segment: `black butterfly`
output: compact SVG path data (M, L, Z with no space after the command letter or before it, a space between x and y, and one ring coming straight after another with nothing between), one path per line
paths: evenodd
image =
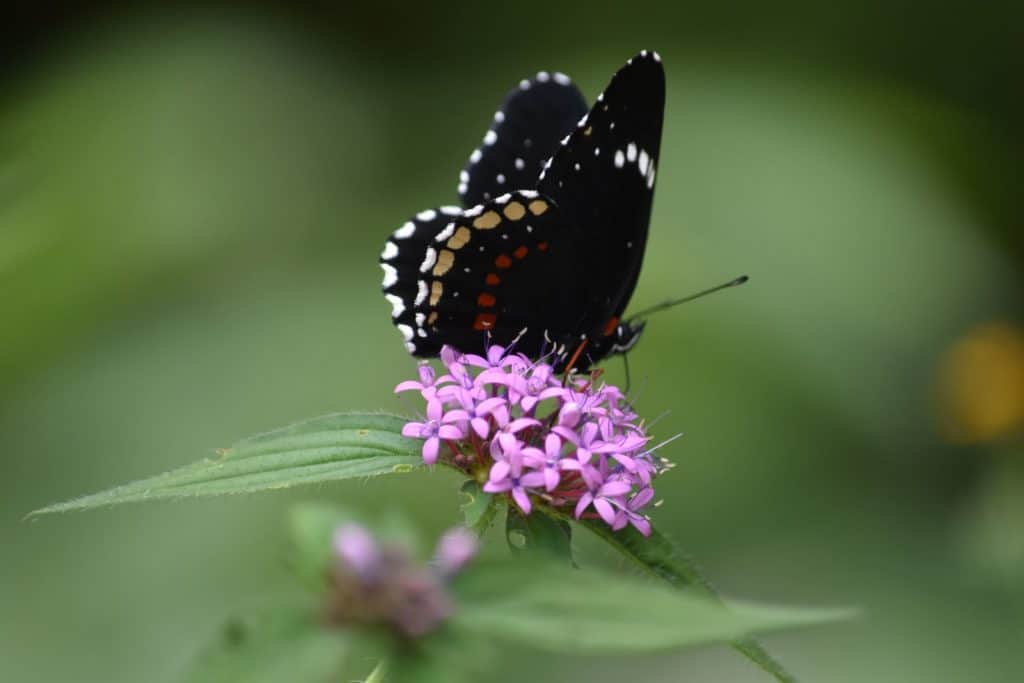
M393 307L393 320L413 356L434 357L445 343L463 351L480 352L487 338L534 358L546 357L559 370L572 366L582 370L611 354L625 352L635 344L644 326L620 321L637 282L645 248L659 156L665 92L663 67L656 52L642 51L619 70L589 112L579 91L564 74L541 72L511 91L494 117L494 123L460 175L458 190L464 208L447 206L420 212L391 235L379 260L384 271L383 292Z

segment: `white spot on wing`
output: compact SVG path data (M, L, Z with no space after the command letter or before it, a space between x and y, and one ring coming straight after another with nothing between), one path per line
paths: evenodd
M468 183L469 179L469 175L467 171L463 170L461 172L460 170L459 178L460 182L464 183Z
M414 306L419 306L426 299L428 292L427 286L425 280L419 280L417 284L418 289L416 297L414 302Z
M525 90L529 89L531 85L530 81L526 79L522 79L524 80L521 80L519 85L520 89Z
M578 162L574 164L574 169L577 171L579 171L581 167L579 163Z
M416 214L416 218L421 221L430 221L434 219L437 215L436 211L432 209L429 209Z
M506 179L504 175L499 173L496 177L496 182L499 184L503 184L505 183Z
M534 198L539 196L537 192L532 190L522 190L518 192L522 196L528 198Z
M381 254L381 259L386 260L390 260L396 257L399 253L397 245L393 242L387 241L385 245L384 249Z
M389 288L397 282L397 271L393 266L386 264L380 264L384 272L384 276L382 284L384 288Z
M516 158L514 161L515 168L518 170L523 170L525 166L525 162L520 158Z
M415 313L415 321L418 327L419 325L421 328L425 321L426 317L425 313Z
M440 243L446 240L451 237L455 230L455 222L450 222L444 229L435 236L435 241Z
M460 215L462 211L460 207L454 206L443 206L439 209L442 214L450 216Z
M408 325L404 324L400 324L396 326L405 339L407 341L411 341L414 336L414 332L412 327Z
M494 117L493 117L495 122L500 123L504 122L505 116L503 112L499 110L495 112Z
M627 157L628 161L632 163L636 160L637 153L637 149L635 144L631 142L627 147Z
M483 139L484 143L487 145L492 145L496 142L497 138L496 133L492 130L488 130Z
M504 204L508 202L511 198L511 194L507 193L496 198L495 200L497 203Z
M571 83L571 79L563 73L559 72L555 72L553 76L554 80L558 83L562 85L568 85Z
M458 193L461 195L465 194L468 190L468 186L464 183L460 183L458 186Z
M464 211L463 215L466 217L474 217L480 215L483 211L483 205L478 205Z
M647 187L652 190L655 178L655 167L652 161L647 174Z
M437 254L433 247L427 247L424 259L420 266L420 272L424 273L434 266Z
M617 168L621 168L624 166L625 160L622 150L616 150L614 158L614 163Z
M642 175L646 175L648 166L649 158L648 154L645 150L641 150L639 157L638 163L639 169Z
M477 149L471 153L469 158L470 162L475 164L479 162L482 156L481 150Z
M411 352L411 354L416 352L416 345L411 342L405 342L405 347L410 354Z
M550 75L547 71L542 71L537 73L536 80L540 82L546 82L550 80Z
M402 227L395 231L393 237L397 239L406 239L412 236L415 231L415 224L408 220Z
M594 154L595 156L599 156L600 152L600 148L599 147L595 147Z
M392 317L397 318L405 311L405 305L403 301L398 295L388 294L384 296L392 304Z

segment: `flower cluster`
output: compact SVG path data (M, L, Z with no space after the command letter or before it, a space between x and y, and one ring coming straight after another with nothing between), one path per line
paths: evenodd
M442 348L441 357L446 373L440 376L426 363L419 365L419 380L399 383L395 392L418 391L426 403L425 420L405 424L402 435L423 440L422 455L426 463L444 462L482 481L484 492L507 494L525 515L533 509L532 499L540 499L550 506L572 512L576 518L597 516L617 531L629 524L649 536L651 525L643 511L653 499L652 479L670 464L652 454L648 437L618 387L598 383L590 376L557 377L551 365L492 345L484 356L461 353L449 347Z
M333 536L333 552L335 563L327 608L327 619L334 624L375 624L387 626L406 637L413 638L425 635L437 629L452 613L454 607L444 583L461 571L475 556L478 546L476 535L464 528L455 528L444 534L438 543L431 567L415 563L406 548L396 544L381 544L365 527L351 523L338 527Z

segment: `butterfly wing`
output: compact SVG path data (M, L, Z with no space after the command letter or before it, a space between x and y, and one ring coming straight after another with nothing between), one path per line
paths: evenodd
M464 351L482 352L488 340L506 346L515 340L516 349L534 358L553 350L569 319L581 310L580 290L572 281L575 258L573 230L550 200L529 190L507 194L456 215L444 215L439 211L418 214L432 220L410 221L391 238L380 261L385 270L384 293L393 306L393 318L411 353L423 357L436 356L445 343Z
M627 305L638 279L646 242L659 156L665 94L664 70L657 53L643 51L618 71L585 118L580 121L554 154L541 174L537 189L556 203L566 222L578 226L584 236L580 241L578 259L587 270L579 276L579 286L586 289L584 308L587 313L580 332L592 339L607 335Z
M460 174L458 192L463 206L470 207L483 203L512 190L535 187L542 166L558 146L559 141L572 130L576 123L587 111L586 102L577 88L564 74L540 72L534 78L524 80L506 96L480 146L471 155L468 163Z

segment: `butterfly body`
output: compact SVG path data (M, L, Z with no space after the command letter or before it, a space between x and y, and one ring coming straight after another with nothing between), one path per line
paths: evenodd
M559 369L571 364L582 370L612 354L626 351L636 343L642 328L620 320L638 279L646 242L660 145L664 99L664 74L657 53L641 52L617 73L589 112L580 93L564 75L542 72L508 94L480 148L474 151L458 182L462 207L442 207L418 213L390 237L381 256L385 296L392 305L393 319L413 356L435 357L445 343L463 351L480 351L488 341L508 345L533 358L545 357Z

